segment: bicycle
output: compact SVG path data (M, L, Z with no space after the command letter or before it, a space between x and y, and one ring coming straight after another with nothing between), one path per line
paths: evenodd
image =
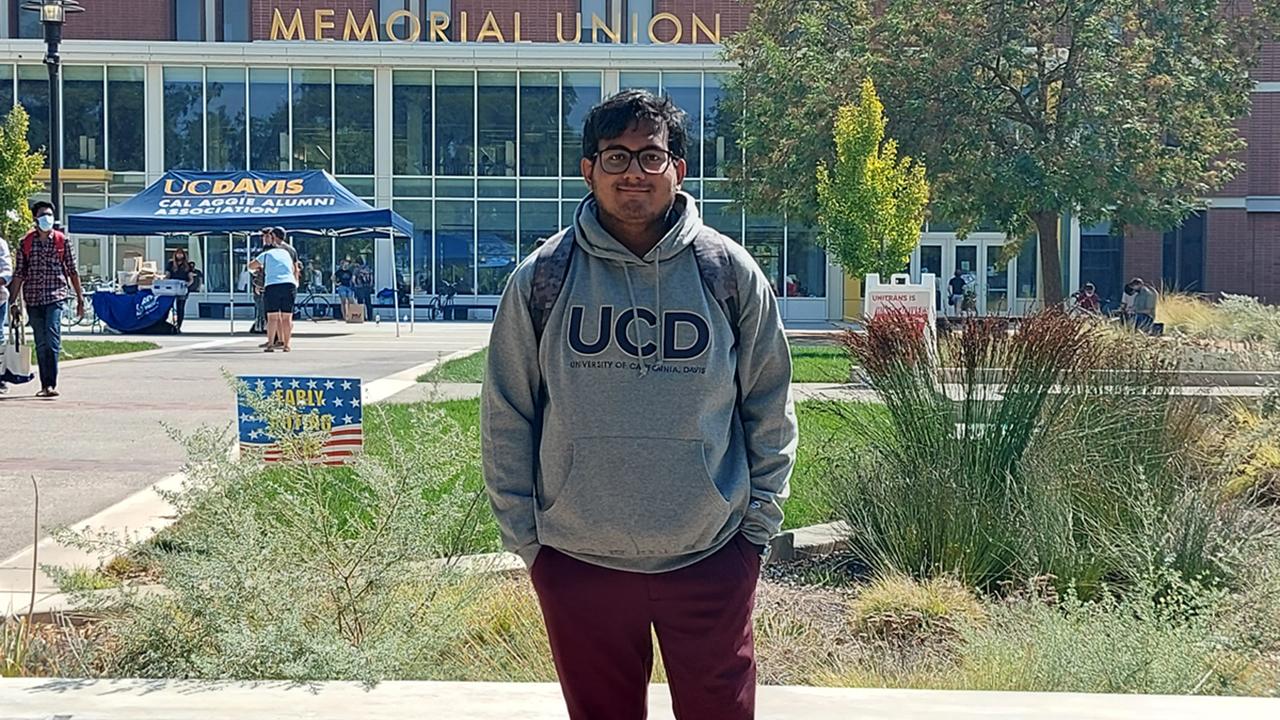
M316 286L307 287L307 294L295 304L294 319L304 320L309 319L313 322L318 322L323 312L320 308L326 308L329 304L324 295L324 289Z
M94 312L92 301L92 294L85 298L84 305L85 311L83 317L77 317L75 310L75 299L68 299L63 304L63 311L61 317L61 324L64 332L81 325L88 325L91 335L102 331L102 323Z
M457 293L456 287L448 282L440 281L442 288L426 305L429 320L439 319L443 320L448 313L448 308L452 307L454 299Z

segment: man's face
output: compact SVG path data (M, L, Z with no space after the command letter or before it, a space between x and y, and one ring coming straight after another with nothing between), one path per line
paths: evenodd
M676 193L685 177L687 168L684 160L670 156L666 130L644 123L631 125L620 137L600 140L597 144L598 153L594 159L582 158L581 171L603 213L619 221L631 224L650 224L663 218L672 206ZM640 166L643 161L651 171L662 167L658 173L648 172ZM622 171L620 164L629 160L629 164ZM625 157L628 151L636 153L635 157ZM607 170L619 170L616 175Z

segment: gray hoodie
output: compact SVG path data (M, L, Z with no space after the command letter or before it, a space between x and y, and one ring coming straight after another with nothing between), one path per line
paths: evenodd
M654 573L686 567L715 552L741 530L751 542L764 546L779 530L797 443L797 425L790 389L790 357L774 294L754 259L736 242L725 240L738 277L740 314L738 346L728 316L703 283L691 245L698 232L706 232L691 196L678 194L674 227L643 259L635 256L600 226L592 196L580 203L575 219L577 247L562 291L538 343L528 308L536 253L519 265L506 288L493 325L482 404L482 445L485 482L505 546L531 566L542 544L586 562L619 570Z

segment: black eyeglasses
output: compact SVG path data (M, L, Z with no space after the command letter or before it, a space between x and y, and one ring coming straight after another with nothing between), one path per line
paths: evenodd
M654 175L662 174L667 170L675 156L671 151L653 146L636 151L620 147L610 147L595 153L591 158L592 162L597 162L606 173L616 175L627 173L634 159L644 173Z

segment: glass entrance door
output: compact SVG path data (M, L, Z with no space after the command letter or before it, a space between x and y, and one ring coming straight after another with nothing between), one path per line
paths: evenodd
M980 312L990 315L1009 315L1009 264L1000 267L1001 246L992 244L983 246L985 257L985 276L983 292L981 294L982 305Z
M939 312L943 311L942 296L942 287L947 279L943 267L943 247L939 245L921 245L919 249L919 266L912 279L915 284L921 282L922 275L932 273L935 277L935 310Z
M943 281L949 284L954 276L955 271L959 270L964 281L964 296L957 302L955 307L947 308L952 315L960 312L981 313L982 309L980 305L982 298L982 294L978 285L980 278L978 271L979 266L978 257L979 248L975 245L957 245L954 249L954 263L952 267L952 274Z

